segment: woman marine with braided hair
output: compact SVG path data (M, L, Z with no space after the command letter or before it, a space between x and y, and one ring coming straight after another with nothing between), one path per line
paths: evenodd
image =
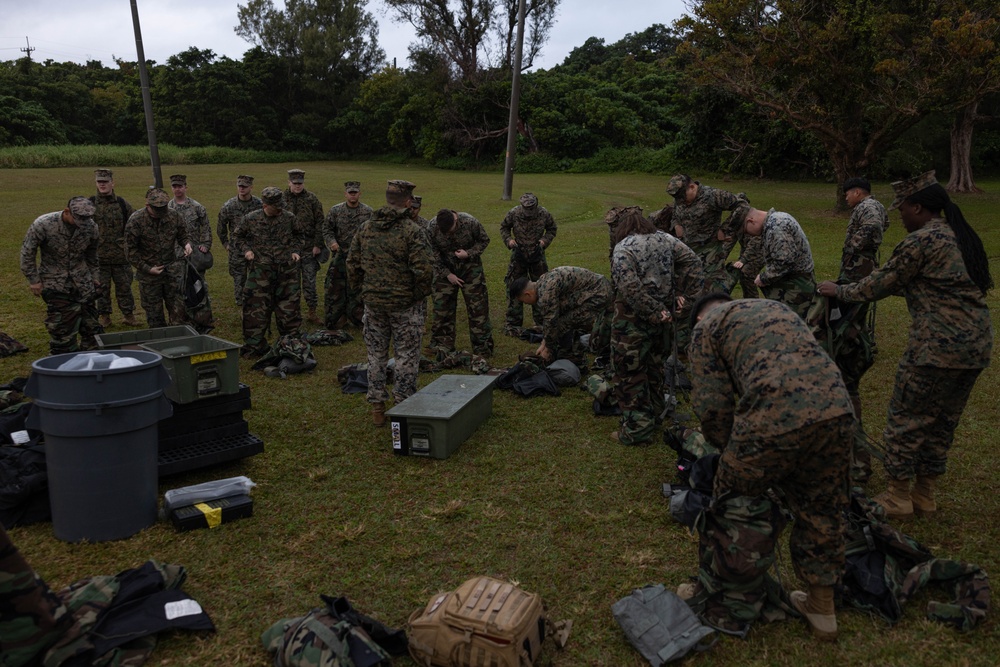
M906 518L915 512L926 515L937 511L934 493L937 479L945 472L948 452L963 411L978 376L990 361L993 331L985 296L994 285L981 239L931 171L917 177L891 184L896 195L890 209L898 208L908 235L900 242L885 265L856 283L842 285L824 281L816 290L821 294L852 302L877 300L892 295L903 294L912 318L907 347L899 363L884 436L886 447L885 466L890 488L875 498L891 518Z

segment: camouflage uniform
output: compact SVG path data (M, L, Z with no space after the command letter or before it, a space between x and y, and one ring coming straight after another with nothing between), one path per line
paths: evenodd
M213 240L211 227L205 207L195 200L187 197L183 203L178 203L174 198L169 202L168 207L179 215L187 228L189 240L192 246L205 246L210 253ZM186 308L186 316L188 321L203 333L211 329L214 318L212 314L210 298L205 280L205 291L204 300L193 308ZM181 261L179 275L179 290L183 296L185 289L185 259L183 247L178 245L175 249L175 255Z
M98 256L99 234L97 224L90 218L73 224L63 221L63 210L39 216L29 228L23 242L20 255L20 268L30 284L42 283L41 295L47 307L45 324L50 336L50 353L55 354L94 349L96 345L95 334L102 333L95 304L99 274ZM36 265L36 257L40 252L40 263Z
M813 273L814 266L809 243L797 221L789 214L771 209L763 225L761 236L762 240L765 268L759 275L762 285L763 294L767 298L783 302L804 319L814 297L816 285Z
M858 282L837 287L837 297L846 301L873 301L892 295L903 294L912 318L908 345L899 363L884 436L887 447L885 465L888 476L895 480L908 480L918 475L937 477L945 472L948 453L960 418L977 377L990 363L993 329L985 297L969 276L952 228L942 219L932 219L922 228L907 235L898 245L885 265Z
M683 228L682 239L686 245L694 251L702 262L705 274L706 286L724 278L719 275L725 273L725 266L728 256L727 245L716 237L722 226L722 214L727 211L734 211L744 200L729 192L698 183L698 191L694 201L688 204L682 198L675 201L672 224Z
M873 197L868 196L857 204L854 208L847 228L838 282L845 283L856 282L870 274L878 265L878 256L883 234L889 228L889 219L885 207ZM867 304L861 304L856 308L836 350L827 349L841 370L855 409L855 415L861 429L862 407L859 390L861 378L873 362L874 332L867 321L869 310ZM867 449L860 445L854 449L852 465L852 477L858 485L865 486L871 474L871 457ZM823 342L822 333L817 336ZM859 431L859 436L863 436L863 431Z
M693 385L691 402L707 442L722 451L714 483L714 500L700 526L700 582L717 614L731 608L736 619L744 611L772 558L777 531L765 494L770 489L779 493L795 517L789 546L796 574L812 586L832 586L838 582L844 566L844 514L847 504L848 466L854 423L851 403L838 369L814 339L804 322L783 304L755 298L721 304L707 311L694 329L689 354Z
M186 225L177 213L167 209L159 220L150 217L147 207L143 207L130 217L125 230L125 249L130 262L136 270L141 302L150 328L166 326L167 322L163 310L165 305L170 324L179 324L187 321L183 295L180 290L180 284L183 273L183 261L177 259L175 252L177 246L184 247L189 241ZM160 275L154 275L149 272L151 268L162 265L164 269Z
M58 595L51 590L25 560L0 524L0 628L0 663L7 667L17 667L40 664L44 652L60 640L74 622L73 617Z
M625 207L614 207L608 210L604 218L604 222L608 225L609 237L609 261L612 259L615 244L615 239L619 222L624 215L634 209L641 214L642 210L640 206L627 206Z
M740 271L739 281L744 298L759 298L759 292L754 280L764 266L763 237L741 234L739 242L741 250L739 260L744 263Z
M611 283L606 277L583 268L563 266L554 268L543 274L536 281L537 305L542 317L544 342L555 358L568 358L579 366L584 364L584 351L579 342L580 333L591 333L590 348L595 354L606 355L610 339L610 328L613 302Z
M621 427L617 438L624 444L645 444L651 441L664 408L664 362L668 347L671 325L660 321L661 311L666 311L681 320L689 307L675 312L676 296L684 296L689 304L702 292L704 277L699 258L686 245L675 237L659 231L648 235L637 234L627 237L615 246L612 262L612 279L614 283L614 310L611 328L611 352L615 397L622 410Z
M350 288L361 296L364 306L364 338L367 350L368 372L367 402L378 404L387 401L386 378L390 339L394 347L395 360L393 396L397 403L415 393L419 368L420 344L424 324L423 303L432 288L434 276L433 258L424 233L409 217L407 210L387 205L377 210L354 236L346 261Z
M97 310L99 315L110 315L112 311L111 294L111 285L114 284L116 301L123 316L127 317L133 314L135 307L132 285L134 274L125 254L124 241L124 231L126 223L135 210L131 205L112 191L109 195L97 194L89 199L95 204L94 220L98 226L100 238L98 253L100 285L98 289Z
M273 312L279 336L297 333L302 325L299 268L291 254L301 252L306 237L292 212L281 210L274 216L268 216L263 209L248 213L233 234L232 241L236 251L245 257L247 251L252 251L255 259L248 261L248 274L244 292L242 321L244 340L244 353L252 355L265 354L270 348L266 335Z
M519 205L509 210L500 226L501 236L505 247L509 248L512 240L517 243L512 249L508 268L504 281L507 286L520 277L527 275L531 281L535 281L548 270L544 250L550 246L557 232L557 225L550 213L543 207L537 205L537 199L532 195L528 201L535 201L533 206ZM518 330L523 324L523 303L508 296L508 304L505 319L506 330ZM531 308L535 326L544 325L537 304Z
M221 243L228 252L228 270L233 279L235 301L238 306L242 306L243 294L246 281L248 265L243 255L237 252L231 241L237 227L248 213L262 209L262 202L258 197L252 196L248 201L241 201L238 196L231 198L220 208L217 225L217 233Z
M356 207L349 206L347 202L342 202L330 208L322 227L322 235L326 248L336 241L340 249L333 253L325 279L324 316L325 328L329 330L341 329L349 323L354 326L360 326L363 313L363 306L357 293L349 289L346 270L346 258L355 234L373 213L373 208L359 201Z
M486 231L478 220L467 213L458 213L458 219L449 234L441 232L436 220L431 222L428 234L430 238L435 270L433 297L433 317L430 346L439 352L447 353L455 350L456 330L456 314L459 290L463 294L469 321L469 332L473 353L487 358L492 355L494 345L489 308L489 297L481 257L490 241ZM459 287L449 282L447 276L453 273L465 283ZM458 259L454 253L460 249L468 252L468 259Z
M318 293L316 287L316 278L320 265L320 255L313 255L313 248L324 248L323 237L324 216L322 204L315 194L304 189L298 194L293 194L289 188L284 190L284 209L292 213L303 236L302 247L298 251L301 257L298 269L301 275L301 290L310 311L314 311L318 304Z

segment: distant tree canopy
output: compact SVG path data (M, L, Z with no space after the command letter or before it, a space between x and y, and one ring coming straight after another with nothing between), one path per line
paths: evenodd
M985 0L950 0L938 3L770 0L752 5L736 0L695 1L689 15L671 26L656 24L609 44L598 38L584 39L558 66L523 73L519 119L518 168L522 170L584 169L706 172L776 178L818 178L840 183L848 175L861 174L878 179L935 166L943 178L957 142L953 130L963 120L969 183L972 169L996 172L1000 166L1000 62L998 8ZM502 164L505 151L516 0L390 0L390 11L417 27L408 68L386 67L373 20L362 0L287 0L279 10L271 0L249 0L239 8L237 31L254 45L239 61L194 47L149 66L155 121L159 140L182 146L212 145L271 150L311 150L339 156L404 156L451 168ZM136 62L40 63L24 58L0 64L0 146L69 143L142 144L146 136ZM543 47L559 0L528 0L527 62Z

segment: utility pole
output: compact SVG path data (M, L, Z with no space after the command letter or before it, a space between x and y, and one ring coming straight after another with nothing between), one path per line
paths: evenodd
M512 86L507 146L506 152L504 186L502 199L508 202L511 198L515 161L517 132L517 121L519 113L520 78L524 33L525 11L525 0L520 0L518 10L518 27L512 76Z
M155 187L162 188L163 183L153 118L149 79L145 60L136 0L131 0L131 8L137 53L142 95L154 182Z
M31 53L37 48L33 47L30 47L30 43L26 35L26 48L20 48L20 51L26 54L27 59L30 61L31 59Z

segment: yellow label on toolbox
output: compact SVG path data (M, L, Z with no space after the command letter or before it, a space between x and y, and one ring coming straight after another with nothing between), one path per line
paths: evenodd
M222 522L222 507L213 508L204 503L198 503L194 506L205 516L207 524L210 529L218 527Z
M195 355L190 356L190 363L193 365L207 361L222 360L227 357L227 352L223 350L224 351L219 351Z

